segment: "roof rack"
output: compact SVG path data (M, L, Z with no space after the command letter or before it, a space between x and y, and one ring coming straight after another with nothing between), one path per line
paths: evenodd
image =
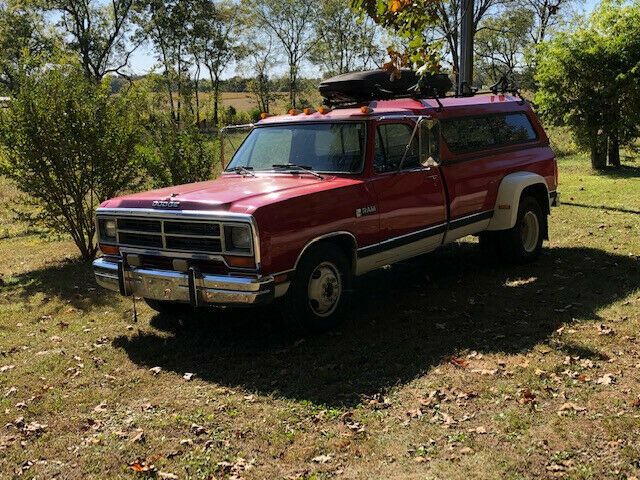
M387 71L381 70L348 73L325 80L319 85L319 90L327 106L337 108L369 106L372 101L411 98L420 101L424 99L434 99L438 105L435 111L441 111L445 108L441 101L442 98L471 96L490 93L495 95L508 93L519 98L522 105L526 101L521 95L515 83L509 79L507 75L503 75L497 82L484 91L474 88L462 89L471 92L463 95L456 93L448 94L453 85L447 74L432 74L421 77L411 70L403 69L400 77L393 80Z

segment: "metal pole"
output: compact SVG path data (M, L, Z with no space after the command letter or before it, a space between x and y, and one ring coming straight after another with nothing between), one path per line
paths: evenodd
M471 93L471 85L473 74L473 31L474 9L474 0L460 0L462 8L461 17L460 40L460 51L459 60L460 66L458 92L459 95L467 95Z

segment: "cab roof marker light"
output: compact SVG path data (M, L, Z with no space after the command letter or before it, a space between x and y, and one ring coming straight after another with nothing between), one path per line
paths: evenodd
M303 111L305 115L310 115L316 112L315 111L313 108L305 108Z
M260 114L260 118L263 120L269 117L270 116L268 112L263 112Z
M298 115L300 113L297 109L293 108L288 111L288 113L289 115L294 116Z
M360 109L360 111L364 114L370 114L374 111L373 110L371 107L367 106L362 106Z
M327 114L332 110L329 108L324 106L320 106L318 109L318 112L323 115Z

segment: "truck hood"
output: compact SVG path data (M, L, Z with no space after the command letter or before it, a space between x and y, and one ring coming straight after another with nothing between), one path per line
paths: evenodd
M362 182L356 178L330 176L326 175L322 180L306 174L284 174L259 174L255 177L230 174L223 175L215 180L175 186L123 196L108 200L101 204L101 208L164 208L152 204L157 201L165 201L180 202L177 206L170 206L171 209L184 210L221 210L239 213L252 213L261 206L297 196L350 185Z

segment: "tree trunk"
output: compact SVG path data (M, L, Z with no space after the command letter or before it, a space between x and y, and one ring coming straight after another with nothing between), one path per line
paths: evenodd
M219 90L220 80L217 74L214 79L213 90L213 95L214 109L213 116L214 124L217 128L219 120Z
M603 140L602 135L593 135L590 147L591 153L591 164L593 169L598 170L603 170L606 166L606 136Z
M618 134L617 132L612 132L609 137L608 142L608 153L609 165L617 167L620 167L620 150Z

